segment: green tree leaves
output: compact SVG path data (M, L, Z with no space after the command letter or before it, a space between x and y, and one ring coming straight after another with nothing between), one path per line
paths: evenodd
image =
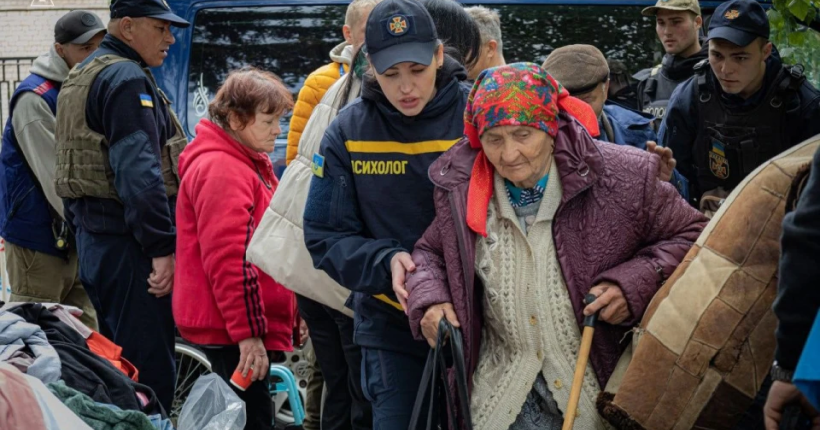
M816 20L820 4L820 0L773 0L773 7L768 13L772 32L771 37L772 41L778 48L785 63L790 64L804 64L806 77L816 86L820 86L820 33L809 28L807 26Z

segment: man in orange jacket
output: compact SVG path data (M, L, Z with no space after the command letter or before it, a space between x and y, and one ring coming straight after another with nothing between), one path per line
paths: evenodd
M299 141L313 110L330 87L349 70L353 61L353 57L364 43L364 36L367 19L372 9L381 0L353 0L346 10L345 24L342 29L345 41L334 48L330 53L331 63L321 67L309 75L298 95L291 119L287 142L286 164L290 164L292 160L296 157Z

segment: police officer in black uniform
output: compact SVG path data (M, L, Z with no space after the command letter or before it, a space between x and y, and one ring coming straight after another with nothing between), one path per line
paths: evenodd
M642 10L643 15L655 18L657 35L666 52L661 64L649 69L645 69L632 76L639 81L636 92L637 108L656 117L659 123L663 120L668 103L674 90L694 74L694 65L707 58L707 50L702 48L699 35L703 22L698 0L658 0L656 5Z
M170 411L175 388L174 329L170 295L173 287L175 243L174 210L179 181L176 167L179 154L187 143L180 124L170 110L170 102L158 86L149 68L161 66L175 40L170 26L187 27L189 23L173 13L165 0L112 0L108 31L98 49L70 72L59 93L56 131L57 151L56 192L65 202L66 218L76 234L80 276L97 311L101 332L123 348L123 355L139 369L140 382L152 388L165 411Z
M690 203L708 213L717 207L707 207L707 203L719 203L743 178L768 159L820 132L820 93L803 76L801 66L785 66L769 39L770 30L767 16L762 6L754 0L731 0L717 8L710 23L708 45L709 59L696 65L696 74L674 92L659 132L659 143L673 150L677 160L677 169L688 181Z

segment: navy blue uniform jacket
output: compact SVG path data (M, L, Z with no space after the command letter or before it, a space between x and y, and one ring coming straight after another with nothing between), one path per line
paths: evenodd
M398 251L410 251L434 218L433 186L428 177L429 165L463 136L463 116L469 89L461 83L466 77L464 69L448 57L440 74L437 94L416 117L405 117L389 103L375 82L366 80L361 97L342 110L327 130L320 147L324 166L320 176L313 176L304 216L305 242L317 269L323 270L338 283L354 292L347 305L355 311L354 341L360 346L423 355L429 350L426 344L413 339L407 318L400 308L392 291L390 260Z
M173 220L173 201L167 197L161 173L161 148L175 133L166 105L141 67L131 62L122 62L107 67L98 75L91 87L86 106L87 125L94 131L104 135L109 143L109 160L114 176L114 186L121 201L89 197L67 200L66 217L74 225L95 234L133 235L148 257L155 258L173 254L175 249L175 230ZM137 52L111 35L106 35L99 48L77 67L82 67L98 56L113 54L145 64ZM142 98L151 97L151 103L143 103Z
M677 162L677 169L689 182L697 180L693 167L693 149L698 131L698 109L699 103L696 99L697 74L676 88L672 96L665 116L658 133L659 144L672 149ZM787 102L786 124L790 134L788 138L789 147L798 144L820 132L820 93L806 81L799 90L797 96ZM773 52L766 64L766 73L762 88L750 98L745 100L735 95L725 94L711 72L707 69L707 85L719 95L724 106L737 112L750 112L763 102L766 94L773 84L783 65L777 53Z

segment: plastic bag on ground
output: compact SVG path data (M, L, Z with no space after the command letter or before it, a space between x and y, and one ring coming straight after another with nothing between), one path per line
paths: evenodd
M241 430L245 428L246 418L245 403L234 392L224 380L217 375L212 373L200 377L193 386L180 414L177 430Z

